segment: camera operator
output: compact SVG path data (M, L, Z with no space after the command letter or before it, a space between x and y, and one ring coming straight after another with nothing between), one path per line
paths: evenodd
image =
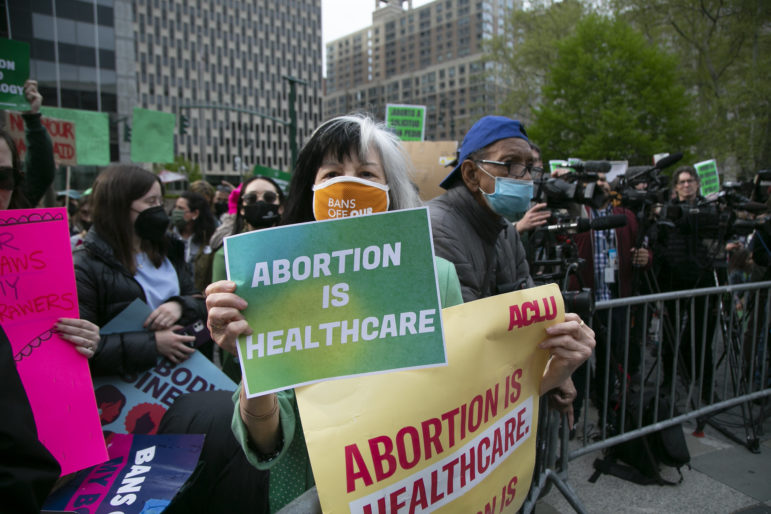
M535 203L513 224L520 235L524 246L528 250L528 243L529 233L534 229L546 224L551 215L546 203ZM531 178L538 180L542 178L543 172L543 162L540 147L531 141L529 142L533 161L531 169Z
M582 205L580 215L592 219L621 214L626 217L626 225L605 230L592 230L576 234L574 238L578 251L578 256L585 261L579 271L583 284L592 286L594 302L632 296L633 270L649 267L652 263L652 253L645 248L634 248L638 240L638 224L633 212L621 206L613 206L611 202L610 189L605 173L598 173L597 185L605 194L606 201L598 208ZM627 330L625 307L612 310L609 328L607 311L594 314L592 326L595 330L597 343L596 350L597 361L596 378L592 383L593 391L597 398L602 398L602 388L607 379L605 365L608 349L612 355L610 369L616 369L623 364L624 348ZM639 338L630 333L629 363L626 373L635 374L639 365ZM587 367L584 363L574 377L579 393L574 405L578 417L582 407ZM641 326L641 323L632 323L632 326Z
M700 232L700 225L705 228L705 217L713 207L704 207L705 198L699 195L700 179L692 166L681 166L674 172L672 182L674 193L672 198L665 206L665 216L674 222L660 222L655 264L658 271L659 285L662 292L687 290L715 286L714 269L714 253L705 243ZM699 378L703 379L701 386L702 400L710 403L713 385L712 341L716 317L716 304L708 297L702 296L693 298L693 310L690 303L681 304L680 319L676 319L676 301L665 302L665 325L672 328L664 331L664 344L662 351L665 387L671 384L675 362L675 346L680 333L680 345L678 353L679 373L686 381L694 380L697 387ZM706 312L706 330L703 320Z

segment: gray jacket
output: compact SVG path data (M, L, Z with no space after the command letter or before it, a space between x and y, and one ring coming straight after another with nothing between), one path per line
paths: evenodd
M446 259L454 264L459 277L464 301L470 301L533 286L525 251L516 229L502 217L493 214L481 206L464 184L459 182L444 194L428 202L435 251L436 255Z

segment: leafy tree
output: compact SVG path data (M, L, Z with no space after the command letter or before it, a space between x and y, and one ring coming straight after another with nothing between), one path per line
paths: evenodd
M557 56L557 43L573 34L577 21L583 17L586 9L579 0L565 0L556 4L549 0L533 0L528 10L515 9L511 11L506 21L504 35L494 37L487 43L485 48L488 73L488 77L497 87L499 93L499 112L529 122L532 118L532 109L540 100L541 88L546 78L550 64Z
M669 48L678 55L685 85L694 95L696 100L694 104L699 123L695 151L702 159L717 157L720 169L733 168L737 174L749 175L771 163L771 85L768 79L771 68L771 33L768 29L771 18L771 3L765 0L613 0L614 10L641 30L652 43Z
M677 60L672 56L648 44L642 34L632 29L627 23L596 14L588 14L579 21L573 34L556 42L556 55L553 59L542 90L542 101L535 111L535 123L529 127L529 136L546 148L545 153L549 156L564 158L572 156L588 159L628 159L632 165L650 163L652 154L684 148L692 142L693 124L689 114L689 100L678 80Z
M157 172L161 170L166 170L176 172L187 176L189 184L190 183L203 178L199 164L191 162L183 155L177 155L172 163L161 164L159 165L154 165L154 171Z

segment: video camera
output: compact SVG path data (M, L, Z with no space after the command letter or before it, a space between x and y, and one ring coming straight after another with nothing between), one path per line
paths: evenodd
M621 176L619 180L619 190L621 205L631 210L639 212L652 205L665 202L669 191L668 178L661 173L663 169L679 161L684 155L679 152L660 159L654 166L634 166L627 169L626 174ZM640 184L645 184L642 189L637 188Z
M534 180L534 188L535 192L533 200L540 203L546 203L549 208L565 208L573 204L589 205L595 208L600 208L608 201L608 195L596 183L600 173L607 173L612 165L606 161L588 161L572 160L564 167L573 170L559 177L542 178Z
M699 237L726 240L734 236L748 235L755 230L766 227L766 220L756 220L751 217L768 212L765 204L753 201L742 193L753 188L753 184L729 181L724 183L719 192L709 195L695 206L683 205L672 205L662 208L660 216L661 223L667 224L676 227L684 233L696 233Z

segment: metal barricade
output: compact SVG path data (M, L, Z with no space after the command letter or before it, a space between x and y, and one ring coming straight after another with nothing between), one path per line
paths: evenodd
M545 483L553 482L576 512L584 512L580 501L567 482L568 461L689 420L697 420L697 433L708 424L755 453L759 451L758 434L764 419L769 415L768 400L771 395L771 378L769 368L769 330L771 281L639 296L597 303L592 325L597 335L597 345L592 362L595 380L588 370L576 385L583 397L578 430L581 435L579 448L568 450L567 430L562 430L559 469L548 467L540 469L523 511L530 513ZM547 422L545 441L555 441L559 423ZM720 417L729 415L742 423L732 422L733 431ZM539 453L554 455L557 449L539 447ZM652 415L644 416L645 402L652 403ZM597 408L597 414L590 421L590 401ZM744 433L736 435L736 427Z

